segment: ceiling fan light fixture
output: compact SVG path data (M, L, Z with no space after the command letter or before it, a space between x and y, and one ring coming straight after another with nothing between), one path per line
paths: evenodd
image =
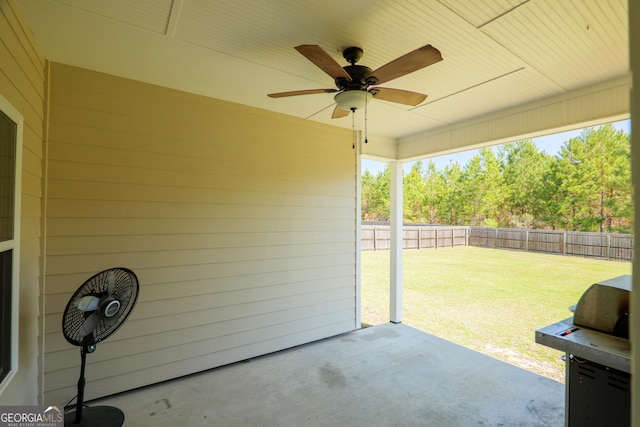
M362 90L349 90L338 93L334 98L335 101L338 105L341 108L348 111L352 111L364 108L369 101L374 97L370 92Z

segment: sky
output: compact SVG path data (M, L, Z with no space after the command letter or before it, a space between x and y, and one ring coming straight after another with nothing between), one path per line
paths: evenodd
M537 145L539 149L551 155L558 154L563 143L574 137L577 137L582 132L582 128L576 130L554 134L531 139ZM427 163L429 159L434 162L436 169L441 170L451 162L457 162L463 167L469 159L479 152L479 150L468 151L425 159L423 159L423 163ZM386 163L366 159L362 159L362 171L369 170L374 176L385 169ZM612 124L615 128L629 134L631 133L631 120L623 120L625 121L613 122ZM408 162L403 164L403 168L406 173L410 172L412 165L416 162ZM493 148L497 149L497 146Z

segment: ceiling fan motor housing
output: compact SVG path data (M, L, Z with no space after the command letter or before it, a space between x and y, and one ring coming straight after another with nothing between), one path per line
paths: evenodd
M352 80L350 81L342 77L335 78L335 83L338 89L343 90L366 90L371 85L376 83L375 77L368 77L374 71L370 68L362 65L349 65L342 68L351 76Z
M352 65L344 66L343 68L351 78L353 80L349 81L342 77L335 78L335 83L338 89L346 91L351 90L366 90L370 85L378 83L375 77L367 78L373 71L370 67L355 64L363 57L363 49L353 46L352 47L348 47L343 50L343 57Z

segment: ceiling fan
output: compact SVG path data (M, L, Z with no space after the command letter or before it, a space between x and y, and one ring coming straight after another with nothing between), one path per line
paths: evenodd
M314 89L272 93L267 96L274 98L323 93L337 93L334 98L337 104L332 114L332 118L344 117L358 109L363 108L372 98L412 106L416 106L426 99L427 95L409 91L376 86L426 67L442 60L439 50L430 45L426 45L397 58L375 70L363 65L356 65L363 55L363 50L358 47L347 47L343 52L343 57L351 64L343 67L318 45L301 45L294 48L335 80L336 88Z

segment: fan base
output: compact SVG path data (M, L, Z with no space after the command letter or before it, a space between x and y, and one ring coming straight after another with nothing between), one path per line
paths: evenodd
M85 407L82 411L82 418L80 422L76 424L76 412L72 411L65 414L64 423L65 426L70 425L100 427L120 427L124 422L124 413L118 408L106 406L97 406L93 407Z

